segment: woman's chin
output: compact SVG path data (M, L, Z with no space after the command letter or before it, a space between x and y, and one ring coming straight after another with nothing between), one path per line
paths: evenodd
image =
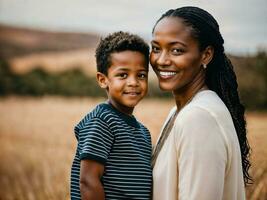
M170 92L173 91L173 88L164 84L159 84L159 88L163 91L167 92L170 91Z

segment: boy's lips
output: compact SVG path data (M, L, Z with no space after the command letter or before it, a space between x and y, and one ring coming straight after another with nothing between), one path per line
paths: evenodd
M132 96L136 96L141 94L141 92L135 91L128 91L124 92L124 94Z

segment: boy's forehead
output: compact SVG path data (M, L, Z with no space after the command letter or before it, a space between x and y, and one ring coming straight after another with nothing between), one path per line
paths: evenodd
M144 54L141 53L136 51L132 51L126 50L128 51L116 52L112 53L110 59L111 57L111 66L114 65L120 66L131 65L137 65L146 66L146 60Z
M133 66L129 65L113 65L109 68L111 68L116 71L126 71L124 72L131 71L148 71L148 68L142 65L137 65Z
M133 56L136 57L142 57L140 58L145 59L145 55L138 51L126 50L125 51L115 52L111 53L111 58L114 59L119 59L123 60Z

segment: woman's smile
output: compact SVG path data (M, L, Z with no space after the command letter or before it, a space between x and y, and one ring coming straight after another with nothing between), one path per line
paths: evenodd
M151 43L152 49L150 56L150 61L153 69L156 73L158 77L159 81L159 85L162 90L167 91L171 91L175 92L185 87L193 87L194 82L198 82L197 78L200 72L202 75L204 72L201 67L202 63L202 52L199 51L199 47L197 41L192 37L190 33L190 29L185 25L181 19L175 18L163 18L157 25L154 30L153 35L153 39Z
M160 78L165 79L173 78L177 73L178 72L168 71L158 71Z

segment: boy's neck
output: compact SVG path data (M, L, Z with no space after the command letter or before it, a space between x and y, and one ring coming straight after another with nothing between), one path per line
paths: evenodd
M114 108L120 112L130 116L132 116L132 115L134 108L135 107L130 108L123 105L122 105L110 100L111 99L108 99L108 103L114 107Z

